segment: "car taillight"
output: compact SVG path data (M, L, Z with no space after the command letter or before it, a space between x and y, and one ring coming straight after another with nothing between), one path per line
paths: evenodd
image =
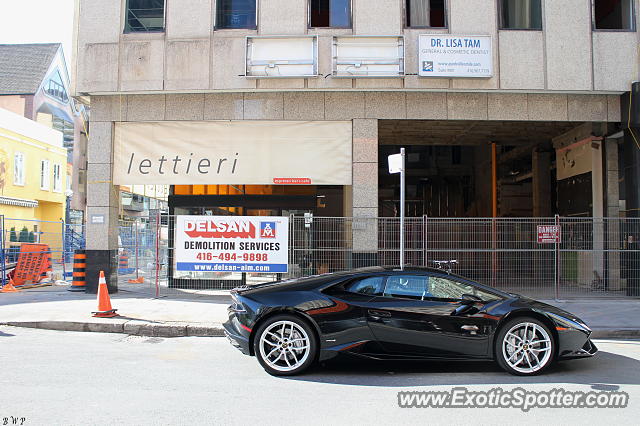
M240 299L236 293L232 291L231 293L232 303L229 307L229 310L233 311L237 313L242 313L246 312L246 310L243 305Z

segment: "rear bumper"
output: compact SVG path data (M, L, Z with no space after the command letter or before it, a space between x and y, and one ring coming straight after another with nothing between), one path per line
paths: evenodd
M243 336L240 331L238 331L234 325L231 320L223 323L224 331L225 335L231 344L238 349L243 353L247 355L251 355L250 350L249 341L248 337Z

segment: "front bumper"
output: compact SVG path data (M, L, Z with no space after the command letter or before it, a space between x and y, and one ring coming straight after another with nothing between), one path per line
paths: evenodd
M571 350L565 350L559 353L559 360L564 360L586 358L592 357L596 354L598 350L594 343L587 337L586 340L584 340L582 345L574 345Z
M241 332L237 330L233 323L231 319L223 324L224 330L225 335L231 344L238 349L243 353L247 355L251 355L249 342L249 338L244 336Z

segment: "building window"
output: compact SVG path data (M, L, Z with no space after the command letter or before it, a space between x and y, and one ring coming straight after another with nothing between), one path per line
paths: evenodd
M41 160L40 181L40 189L45 190L49 190L50 180L49 160Z
M216 29L257 29L256 10L256 0L217 0L216 5Z
M14 155L14 185L25 186L25 167L24 154L20 152L16 152Z
M67 160L69 163L73 163L73 158L74 140L75 134L74 123L67 121L63 118L54 115L52 118L52 128L59 131L63 134L63 147L67 149Z
M542 30L542 15L541 0L501 0L501 29L521 29Z
M596 30L621 30L634 31L634 21L633 14L634 10L632 0L594 0L594 26Z
M50 96L63 103L67 103L69 99L59 72L56 70L50 78L45 84L44 89L45 93Z
M54 164L53 169L53 191L56 192L61 192L61 165L59 164Z
M310 27L315 28L351 28L351 0L310 0Z
M406 22L406 26L409 28L446 28L446 9L445 0L406 0L405 8Z
M125 32L160 32L164 31L164 20L165 0L127 0L127 8L125 28Z

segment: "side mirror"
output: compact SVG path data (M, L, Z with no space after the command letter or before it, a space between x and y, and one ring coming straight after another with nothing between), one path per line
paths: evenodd
M475 295L471 294L463 294L461 297L461 303L464 305L472 305L476 303L482 303L482 299L479 297Z

